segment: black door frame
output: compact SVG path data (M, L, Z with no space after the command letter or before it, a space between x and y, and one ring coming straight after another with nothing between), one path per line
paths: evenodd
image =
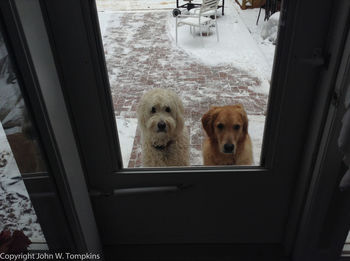
M84 253L92 251L102 254L99 237L96 233L96 229L89 198L85 195L81 186L86 189L85 183L77 184L78 179L74 182L68 173L72 170L76 170L75 176L79 177L78 170L81 162L74 160L74 143L68 144L60 138L57 131L69 136L69 126L63 124L59 131L54 125L60 124L59 117L53 118L50 114L50 106L43 92L42 77L46 77L47 82L55 83L54 75L47 74L49 68L55 72L55 68L46 63L45 56L49 59L50 55L45 48L45 31L40 31L39 27L34 28L38 34L44 33L41 37L43 44L40 55L29 46L33 43L28 37L28 28L22 27L25 16L32 18L26 25L37 25L43 20L41 16L35 16L35 8L26 10L27 14L18 12L18 1L5 0L0 2L0 23L8 50L27 109L32 122L38 133L43 156L46 161L47 173L33 173L27 174L22 177L33 205L46 240L51 252L59 252ZM34 62L41 58L42 64ZM64 155L65 151L69 151L69 155ZM37 2L38 12L41 8ZM80 206L76 204L79 197ZM34 1L27 1L28 5ZM67 157L72 158L69 163Z
M100 196L111 194L114 188L105 182L104 178L119 169L118 173L123 175L118 177L121 187L130 185L129 174L138 175L140 180L146 171L140 171L120 170L120 153L114 149L118 143L114 119L106 119L107 115L113 115L111 96L108 88L95 88L95 86L108 86L108 79L106 74L104 57L94 1L89 0L72 4L41 1L44 12L52 46L63 84L62 85L71 110L72 121L76 128L76 136L79 141L82 157L85 161L90 188ZM283 162L280 157L268 149L278 146L287 149L293 145L294 141L283 139L281 132L277 136L275 130L283 131L284 134L293 133L296 140L306 140L309 135L313 135L313 141L308 144L308 149L298 147L300 158L291 158L289 162L301 162L305 152L312 156L317 152L322 133L321 129L325 121L329 99L323 100L321 93L330 93L331 86L323 86L321 91L318 86L320 77L326 73L330 79L337 69L327 70L331 59L339 59L338 55L328 57L327 48L330 26L333 13L335 9L330 0L320 3L316 1L289 1L285 0L281 14L287 18L280 25L279 39L284 43L278 46L275 63L277 67L272 84L280 87L270 94L269 113L270 120L267 120L267 133L265 140L263 154L271 156L263 159L265 168L239 168L239 172L249 173L269 170L273 163ZM308 175L301 176L299 182L288 177L284 182L292 182L300 187L304 185L301 196L294 209L296 214L289 219L288 228L291 236L286 237L286 241L293 241L300 214L308 182L311 178L311 172L304 172ZM323 105L317 108L318 117L312 125L318 127L318 131L315 135L315 129L309 130L299 129L292 124L280 125L278 119L281 112L289 114L291 122L303 125L309 123L314 111L312 106L318 102ZM93 142L86 130L90 125L90 119L84 118L84 114L92 116L96 125L105 127L92 130L97 134L98 146ZM191 175L211 174L219 172L223 175L230 173L233 169L199 169L191 168ZM86 101L77 100L81 92L80 88L89 93L90 99L91 111L86 111ZM162 170L152 170L147 179L151 179L158 174L164 174ZM182 170L166 169L167 174L180 174ZM313 156L307 164L306 168L311 168L316 161ZM289 166L280 166L281 173L290 171ZM67 37L74 40L75 45L71 45L64 41ZM290 253L293 244L289 244L286 250ZM74 73L75 81L68 81ZM73 57L84 57L85 64L81 63L82 59ZM288 42L282 40L292 35ZM318 12L311 12L317 6ZM58 19L64 15L67 19ZM88 153L94 150L94 156ZM59 28L70 28L64 31ZM323 29L315 32L315 28ZM89 42L89 46L83 44Z
M308 137L308 142L305 147L302 166L298 175L300 177L298 182L291 211L290 219L288 223L288 230L286 236L286 243L288 248L295 250L296 245L305 247L306 243L305 238L301 239L300 233L311 234L312 232L304 226L301 230L302 218L310 214L310 209L306 208L306 202L310 192L312 180L315 179L314 167L316 166L317 158L329 148L322 147L322 136L326 136L330 129L326 129L330 111L336 99L342 100L336 88L339 88L337 81L345 75L341 74L345 72L344 62L344 56L347 53L349 32L350 27L349 22L350 3L347 1L338 1L337 4L333 4L329 9L330 19L327 36L325 40L324 48L322 52L324 56L324 62L326 66L321 66L321 73L318 82L320 91L315 98L314 108L310 117L310 125ZM324 160L333 164L336 158L334 153L334 158L330 157ZM333 243L337 242L338 246L343 239L334 239ZM318 220L321 216L314 215L312 220ZM321 130L317 136L315 130ZM325 204L324 212L328 208ZM337 144L332 144L334 149ZM316 181L313 182L321 182L321 179ZM327 182L323 185L329 186ZM299 247L299 254L302 252ZM319 54L315 54L319 59ZM326 192L322 190L321 194ZM299 239L295 240L296 236Z
M339 133L342 126L342 120L345 111L344 104L345 95L350 89L350 1L339 1L339 5L335 6L336 12L336 19L334 19L331 28L337 28L330 35L334 40L330 42L327 48L331 54L336 54L330 60L330 67L338 68L331 76L325 79L321 79L326 84L334 86L329 92L322 95L324 100L328 99L329 106L318 151L314 156L316 159L314 168L309 171L313 172L309 185L302 215L300 221L297 238L293 255L295 260L335 260L341 255L345 240L350 228L350 191L341 191L339 188L339 183L345 172L346 168L342 161L343 156L339 149L338 142ZM342 260L349 260L350 257L343 257Z
M16 36L20 30L18 27L13 25L17 24L18 26L18 20L13 20L15 19L13 18L18 16L10 13L13 12L13 9L6 9L9 7L13 7L10 2L12 1L3 1L0 6L4 19L7 29L13 28L11 30L7 30L9 37L10 46L12 46L12 52L14 57L16 57L17 61L22 61L16 63L22 66L19 66L22 73L29 69L29 68L33 68L33 66L27 62L25 62L24 57L27 57L29 52L23 46L23 43L20 46L18 43L23 42L18 39L25 39L24 34L20 35L21 37ZM33 104L33 100L37 102L37 104L41 104L42 98L41 100L36 97L32 97L28 99L33 105L32 104L34 119L36 116L36 120L38 127L39 132L43 139L44 139L50 129L49 125L43 126L42 122L46 122L42 117L42 121L38 120L41 114L42 116L43 114L43 109L35 109L36 103L34 102ZM294 59L294 65L299 63L302 58L300 57L312 58L308 56L312 53L312 48L310 50L310 46L307 47L309 47L308 51L304 50L301 53L300 51L300 55L301 56L297 55L293 57L289 57L289 59L293 61ZM301 182L305 185L303 193L304 192L309 191L309 186L306 184L308 184L307 179L312 179L312 177L310 171L305 171L307 172L303 173L308 175L301 178L305 182ZM312 151L318 151L318 147L319 146L315 145L320 143L322 137L320 137L316 138L317 142L311 147ZM71 231L77 228L79 226L74 224L68 225L66 221L65 225L62 225L62 229L64 226L65 228L70 227ZM93 56L98 60L95 61L100 61L93 65L96 67L104 66L103 62L101 65L101 59L96 58L96 52ZM60 246L64 246L61 248L70 248L72 247L71 243L67 244L67 242L60 242ZM56 177L55 186L59 186L58 187L60 191L64 185L58 181L60 179ZM29 82L36 82L32 80L27 82L23 85L26 90L30 90L28 86L30 86ZM320 117L320 122L322 123L318 126L324 126L325 122L325 117ZM338 236L333 238L339 239L335 241L337 242L338 248L341 243L342 239ZM328 105L327 108L323 108L321 115L327 114L325 113L328 112ZM46 218L44 222L42 222L45 226L51 223L50 222L47 218ZM39 208L37 209L43 208L43 203L38 203L36 209ZM29 95L27 96L33 95L37 95L36 91L29 92L27 91ZM95 24L93 28L98 28L96 19L96 16L93 20ZM343 228L349 225L344 225L343 221L341 226L338 227L342 227L342 234L344 234ZM64 197L61 192L60 194L59 192L59 196L61 200L64 200L65 195ZM329 104L331 99L327 98L329 99L322 104ZM301 203L296 204L300 207L306 206L305 205ZM54 51L56 47L54 43L51 43L53 49ZM310 220L318 220L316 219L320 217L315 216ZM293 218L295 218L295 220L299 220L300 215L296 215L298 216ZM299 251L299 255L303 255L305 250L304 250L300 252ZM39 215L39 220L41 215L42 214L39 213L43 211L37 211ZM49 227L46 229L44 226L44 231L49 231ZM97 72L100 71L102 75L104 70L97 70ZM70 115L73 119L73 124L75 119L72 114ZM64 211L63 213L69 214L70 211ZM305 3L304 6L310 4L311 7L312 3ZM49 145L45 145L45 151L47 148L46 146L52 145L50 144L52 143L48 143ZM300 203L306 198L302 197L302 199L300 199ZM78 240L76 242L78 245L81 239L82 240L82 238ZM102 50L101 48L97 48L95 49L99 52L98 50ZM20 57L19 55L22 51L22 55L21 57L23 58L18 58ZM309 29L312 29L313 24L311 24ZM292 1L285 1L290 4L291 4ZM93 34L89 37L93 37L97 34ZM109 106L103 106L108 110ZM72 201L69 197L66 201ZM87 5L82 4L86 8L88 8ZM97 43L99 41L101 46L101 41L97 39ZM69 103L68 108L70 108L71 104L72 103ZM301 236L303 240L307 237ZM316 70L313 66L313 69L310 68L310 70ZM16 44L16 40L14 40L14 38L18 40L17 44ZM104 79L106 77L102 77L99 79ZM321 130L318 135L321 136ZM80 141L79 137L77 137L77 140ZM47 141L52 140L48 138L46 141ZM60 74L61 78L60 80L62 81L62 74L61 76ZM56 59L56 64L59 63ZM314 158L313 162L317 160ZM306 213L306 211L304 208L304 213ZM300 1L299 0L299 5L301 5ZM307 153L306 156L311 154ZM305 21L299 21L301 23ZM314 21L315 24L318 21ZM309 72L305 72L306 75ZM102 101L106 102L106 99ZM110 135L114 136L113 135L112 132ZM55 149L57 149L57 146L55 146ZM307 150L306 150L306 152L311 152ZM294 226L290 226L291 229ZM289 254L291 254L290 250L289 252L288 250ZM335 252L336 251L331 252L334 254ZM295 66L293 69L296 70ZM66 79L66 81L71 78ZM301 184L298 185L299 188ZM312 163L311 166L311 170L312 168ZM296 22L295 20L292 22ZM25 50L27 52L23 52ZM302 54L306 54L306 56L304 55ZM299 61L295 61L299 59ZM329 95L326 97L330 97ZM50 161L50 165L52 161ZM320 17L322 14L321 12ZM311 46L312 47L312 44L310 44ZM77 239L78 237L74 238ZM16 23L13 22L16 21ZM331 57L334 58L334 56ZM89 63L89 61L86 62ZM319 71L318 68L317 71ZM300 28L300 23L299 26ZM315 132L310 132L313 133ZM47 144L46 142L44 143ZM52 154L47 154L50 155ZM29 185L29 180L28 183ZM308 259L311 260L313 259Z

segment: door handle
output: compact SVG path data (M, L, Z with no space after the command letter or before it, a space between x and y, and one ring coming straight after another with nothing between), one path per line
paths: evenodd
M125 188L121 188L115 189L111 192L104 192L96 190L91 190L89 194L91 195L89 196L116 196L127 195L146 194L163 193L178 192L185 189L192 187L192 185L191 185L179 184L181 185L163 186L139 187Z
M153 193L175 192L176 192L182 189L178 186L157 186L155 187L144 187L128 188L114 189L113 191L113 195L125 195Z

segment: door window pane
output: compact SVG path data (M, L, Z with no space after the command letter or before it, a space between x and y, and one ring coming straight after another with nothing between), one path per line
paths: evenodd
M144 132L151 127L141 128L137 113L141 98L146 92L158 88L175 91L184 107L183 117L185 130L189 136L189 141L183 145L189 149L189 166L203 166L203 158L204 142L209 132L205 130L201 118L214 106L221 106L241 104L248 116L248 132L251 138L251 143L242 148L238 132L243 131L244 119L237 121L231 112L225 117L224 130L210 138L221 140L209 148L216 156L218 165L230 164L231 158L238 158L242 150L249 156L249 146L253 151L253 161L241 161L243 165L260 165L261 150L275 48L277 43L280 1L272 1L269 9L260 9L260 5L249 6L249 1L240 5L233 0L219 1L218 6L225 6L217 8L217 19L214 14L202 16L209 22L204 25L200 35L200 29L189 26L181 15L197 15L201 5L191 6L180 0L177 7L176 1L143 1L139 0L127 1L96 0L111 90L123 160L124 169L145 166L144 161L147 148L153 150L151 158L169 149L179 140L167 137L158 139L156 135L165 136L157 126L153 126L153 135ZM151 118L154 106L156 115L159 110L164 115L157 118L158 123L166 122L170 129L173 115L166 115L166 106L163 101L151 101L147 98L147 107L141 110L142 117ZM176 44L176 24L178 24L177 36L178 40ZM241 130L233 130L237 124ZM198 4L204 5L202 0L198 0ZM219 124L211 120L211 124ZM179 108L172 108L177 112Z
M13 231L20 230L34 243L45 243L45 239L30 199L22 178L25 175L31 173L45 172L46 168L39 149L37 136L28 115L27 109L22 96L14 70L13 65L7 51L2 34L0 33L0 231L7 230Z

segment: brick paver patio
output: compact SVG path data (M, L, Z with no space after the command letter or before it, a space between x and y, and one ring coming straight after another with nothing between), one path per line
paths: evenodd
M185 107L186 126L190 129L191 149L191 165L202 165L201 152L201 146L204 135L200 120L203 114L213 105L224 105L242 103L249 115L265 115L267 104L267 95L254 92L249 88L260 85L259 79L246 72L237 69L230 65L218 66L209 66L193 58L180 48L175 46L169 38L166 25L169 18L170 12L138 12L116 13L107 27L104 39L105 52L115 112L116 116L122 116L126 118L136 118L136 109L140 98L145 91L156 87L173 89L182 99ZM128 167L141 167L141 160L140 135L137 131L130 160Z

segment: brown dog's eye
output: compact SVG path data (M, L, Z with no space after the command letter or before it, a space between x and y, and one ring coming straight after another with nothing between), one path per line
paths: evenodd
M154 107L152 107L151 112L151 113L155 113L156 112L156 108Z
M240 129L240 125L235 125L233 126L234 130L239 130Z
M165 111L169 113L171 112L171 111L170 107L166 107Z
M218 129L222 130L224 127L225 126L221 123L220 122L217 126Z

